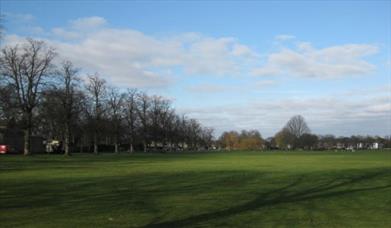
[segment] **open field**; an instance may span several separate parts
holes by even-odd
[[[99,227],[103,226],[116,227],[308,227],[391,227],[391,151],[364,151],[357,152],[225,152],[181,154],[173,154],[97,155],[75,155],[69,158],[58,155],[41,155],[28,157],[16,156],[0,156],[0,227]]]

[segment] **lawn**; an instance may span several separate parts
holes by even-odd
[[[98,155],[78,154],[68,158],[60,155],[38,155],[29,157],[17,156],[0,156],[0,227],[202,227],[391,227],[391,151],[333,152],[238,152],[171,154]]]

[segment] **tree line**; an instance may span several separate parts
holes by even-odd
[[[195,150],[212,147],[213,129],[204,127],[195,119],[188,118],[175,112],[170,100],[156,95],[149,95],[145,92],[134,88],[122,90],[109,84],[97,74],[89,75],[83,80],[80,76],[80,69],[76,67],[69,61],[58,62],[58,53],[44,42],[31,39],[27,39],[24,44],[2,47],[0,57],[0,118],[9,125],[20,127],[24,133],[24,155],[31,154],[31,135],[39,135],[49,139],[60,139],[63,143],[64,154],[68,155],[73,151],[89,150],[98,153],[100,144],[113,145],[116,154],[123,149],[120,145],[127,145],[126,151],[133,152],[137,146],[141,150],[146,151],[150,148],[162,148],[171,150],[180,149]]]
[[[317,150],[334,149],[370,149],[391,148],[391,137],[389,136],[384,137],[376,136],[365,136],[355,135],[348,137],[337,137],[333,135],[320,135],[312,134],[304,118],[300,115],[296,115],[291,118],[280,131],[279,131],[272,137],[265,139],[264,140],[258,130],[254,130],[248,131],[244,130],[240,133],[236,131],[229,131],[223,132],[217,141],[218,146],[223,149],[230,150],[234,150],[249,149],[253,150],[268,149],[281,149],[285,150],[296,149]],[[374,143],[377,143],[377,148],[374,147]]]
[[[317,136],[310,133],[310,130],[302,116],[298,115],[292,117],[286,124],[281,131],[278,132],[275,136],[268,140],[263,139],[260,133],[256,130],[246,131],[242,131],[239,135],[239,133],[235,131],[223,132],[219,139],[219,143],[221,147],[229,150],[236,149],[267,149],[273,148],[288,149],[301,148],[312,149],[312,145],[313,147],[317,141]]]

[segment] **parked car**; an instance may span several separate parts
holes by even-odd
[[[7,145],[0,145],[0,154],[5,154],[9,152],[9,149]]]

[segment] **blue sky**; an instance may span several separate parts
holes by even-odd
[[[391,135],[391,47],[391,1],[273,1],[114,1],[1,1],[1,14],[5,15],[6,36],[2,45],[21,43],[26,36],[43,39],[56,48],[62,57],[68,59],[83,68],[82,74],[97,72],[114,84],[121,87],[136,87],[171,98],[177,110],[199,120],[205,125],[216,128],[216,135],[225,130],[257,129],[265,136],[270,136],[279,130],[292,115],[299,114],[304,116],[313,132],[319,134],[333,133],[337,135],[368,134]]]

